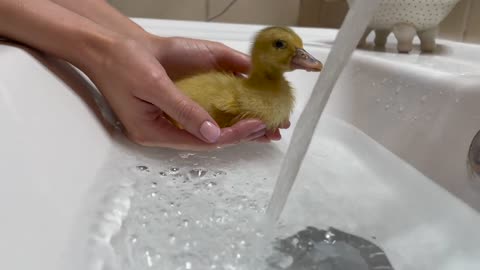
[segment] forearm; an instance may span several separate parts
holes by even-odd
[[[111,30],[128,37],[139,41],[148,40],[148,33],[144,31],[141,27],[128,18],[113,7],[105,0],[50,0],[100,25]]]
[[[47,0],[0,0],[0,35],[15,40],[70,62],[80,68],[85,67],[88,61],[101,61],[102,55],[117,38],[115,33],[101,27],[87,19],[52,2]]]

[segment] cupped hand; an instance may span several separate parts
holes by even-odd
[[[265,126],[261,121],[253,119],[242,121],[229,128],[220,129],[210,115],[202,108],[179,90],[172,81],[182,77],[213,69],[226,70],[237,73],[246,73],[250,67],[249,57],[220,43],[198,40],[179,38],[163,38],[151,36],[146,43],[133,40],[121,40],[112,42],[107,54],[102,57],[99,62],[88,66],[85,71],[106,98],[122,124],[128,137],[135,142],[142,145],[194,150],[204,150],[237,144],[241,142],[255,140],[264,141],[279,140],[279,131],[266,134]],[[170,116],[183,126],[186,130],[180,130],[174,126],[165,118],[165,114]]]
[[[245,54],[235,51],[221,43],[194,39],[176,37],[167,39],[151,35],[148,41],[148,46],[153,52],[166,70],[171,79],[176,80],[198,73],[208,71],[213,69],[221,71],[224,70],[231,71],[240,75],[248,72],[250,68],[250,58]],[[254,139],[258,142],[264,142],[277,141],[281,139],[281,135],[279,129],[272,131],[267,131],[264,135]],[[290,122],[288,121],[280,126],[281,129],[286,129],[290,127]]]

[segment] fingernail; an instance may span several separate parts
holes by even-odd
[[[247,77],[245,74],[237,72],[234,72],[234,74],[236,77],[245,78]]]
[[[255,128],[251,134],[253,134],[262,130],[266,129],[266,125],[264,124],[259,125],[257,128]]]
[[[279,141],[283,138],[282,137],[281,135],[277,136],[279,137],[271,138],[271,140],[275,141]]]
[[[219,128],[209,121],[205,121],[201,126],[200,128],[200,132],[202,135],[208,142],[213,143],[217,141],[220,136],[220,134],[221,132]]]
[[[249,141],[257,139],[265,135],[266,134],[266,130],[264,129],[262,130],[260,130],[251,134],[247,139],[247,141]]]

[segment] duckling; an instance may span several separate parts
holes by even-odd
[[[323,64],[304,50],[301,38],[291,28],[274,26],[263,29],[256,36],[251,51],[252,68],[250,74],[245,78],[224,72],[210,72],[189,77],[175,82],[176,86],[184,93],[201,106],[209,113],[221,128],[228,127],[243,119],[252,118],[259,119],[265,123],[266,129],[272,131],[276,129],[288,120],[293,109],[295,99],[292,88],[284,76],[285,72],[297,69],[303,69],[309,71],[321,71]],[[177,127],[182,128],[178,123],[170,119]]]

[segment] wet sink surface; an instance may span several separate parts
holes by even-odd
[[[396,269],[413,269],[430,264],[433,257],[438,267],[425,269],[478,269],[478,246],[473,227],[478,228],[478,213],[466,207],[465,203],[476,209],[480,209],[479,185],[469,177],[466,165],[468,146],[479,128],[480,110],[478,105],[480,84],[478,73],[480,47],[439,40],[442,49],[437,55],[400,55],[389,52],[357,51],[337,85],[326,111],[330,117],[369,136],[417,170],[411,168],[402,180],[387,182],[395,168],[376,166],[375,170],[381,192],[347,177],[335,184],[333,176],[314,185],[317,189],[305,189],[309,183],[299,184],[297,190],[305,193],[322,188],[322,196],[311,195],[316,205],[329,206],[321,211],[294,200],[285,214],[302,211],[316,220],[304,220],[284,233],[285,238],[312,225],[321,230],[331,226],[372,240],[385,250]],[[115,147],[115,141],[90,106],[94,101],[83,98],[92,90],[87,81],[66,66],[25,49],[3,44],[0,48],[0,101],[0,121],[2,125],[0,176],[0,212],[3,216],[0,250],[2,255],[1,269],[65,269],[82,259],[77,256],[90,229],[85,207],[92,200],[100,169],[104,167]],[[220,40],[237,49],[248,51],[249,39],[260,26],[235,26],[236,32],[231,31],[232,25],[166,21],[137,20],[148,29],[158,34],[187,36]],[[313,55],[324,61],[335,34],[332,30],[297,29]],[[297,90],[297,109],[292,118],[293,125],[316,79],[316,74],[293,72],[288,76]],[[325,162],[322,150],[332,144],[317,145],[305,164],[304,176],[315,175]],[[265,150],[264,154],[279,157],[288,143],[292,128],[285,133],[285,140]],[[369,159],[361,148],[349,148],[344,157],[362,157],[358,160]],[[327,202],[345,203],[341,211],[335,211]],[[25,259],[25,246],[35,251]],[[341,164],[347,160],[342,158],[331,164]],[[388,152],[381,152],[391,159],[396,158]],[[264,172],[271,176],[275,169]],[[423,180],[412,184],[414,178]],[[367,164],[377,164],[376,159]],[[369,238],[373,233],[377,240]]]

